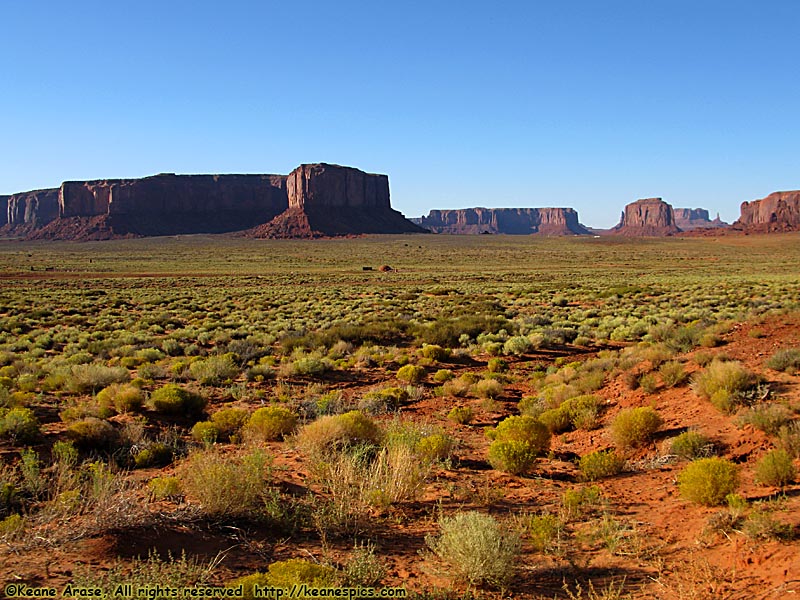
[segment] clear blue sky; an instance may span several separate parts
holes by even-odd
[[[677,207],[705,207],[730,221],[738,217],[740,203],[781,189],[800,189],[800,1],[681,0],[477,2],[224,1],[0,0],[3,40],[0,61],[0,194],[57,185],[68,179],[135,177],[158,173],[286,173],[303,162],[331,162],[389,174],[393,206],[410,217],[435,209],[480,206],[573,206],[587,226],[607,227],[615,224],[624,205],[640,197],[660,196]]]

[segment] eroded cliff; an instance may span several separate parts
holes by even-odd
[[[760,232],[771,232],[794,231],[800,230],[800,190],[775,192],[762,199],[742,203],[740,208],[741,212],[740,218],[734,223],[733,227],[747,231]]]

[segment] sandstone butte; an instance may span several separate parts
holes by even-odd
[[[762,199],[742,203],[740,209],[740,218],[732,225],[733,229],[756,232],[769,232],[800,231],[800,190],[775,192]]]
[[[137,179],[116,179],[64,182],[60,188],[0,197],[3,231],[36,239],[66,239],[83,240],[146,236],[244,231],[255,237],[311,237],[373,233],[424,232],[390,207],[388,177],[337,165],[314,164],[300,166],[289,175],[185,175],[163,174]]]
[[[673,207],[659,198],[649,198],[638,200],[627,205],[622,213],[620,223],[611,230],[612,234],[630,237],[661,236],[671,235],[681,232],[675,222]]]
[[[715,220],[710,220],[709,214],[708,210],[700,208],[673,208],[676,226],[683,231],[687,231],[702,228],[723,228],[729,225],[722,221],[717,213]]]
[[[554,236],[591,234],[589,230],[579,223],[577,212],[571,208],[477,208],[445,210],[431,210],[427,217],[415,219],[417,224],[435,233],[460,234],[534,234]]]

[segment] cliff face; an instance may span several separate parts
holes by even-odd
[[[588,230],[579,223],[577,212],[570,208],[479,208],[447,210],[432,210],[427,217],[423,217],[417,221],[423,227],[435,233],[464,234],[479,234],[483,233],[528,235],[532,234],[551,235],[565,235],[588,234]]]
[[[681,232],[675,222],[673,207],[659,198],[649,198],[641,199],[627,205],[622,213],[620,223],[612,229],[612,234],[635,237],[665,236]]]
[[[301,165],[287,177],[287,188],[289,207],[304,209],[306,206],[317,209],[328,207],[346,207],[385,210],[390,208],[388,175],[369,174],[354,168],[321,163]]]
[[[800,191],[785,191],[783,192],[774,192],[764,199],[741,203],[741,216],[734,224],[735,228],[748,231],[763,232],[800,231]]]
[[[687,208],[673,208],[676,226],[683,231],[700,228],[716,228],[727,227],[727,223],[725,223],[717,216],[714,220],[710,220],[708,210],[700,208],[693,209]]]
[[[58,189],[44,189],[14,194],[6,197],[4,202],[0,201],[0,207],[5,208],[3,217],[0,221],[0,225],[6,225],[10,228],[26,227],[31,228],[43,226],[58,217]]]
[[[306,238],[377,233],[415,233],[426,231],[406,219],[401,214],[390,207],[388,176],[368,173],[349,167],[321,163],[298,166],[287,178],[288,209],[267,223],[249,231],[248,236],[268,238]]]

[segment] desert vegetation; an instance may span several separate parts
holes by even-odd
[[[258,585],[402,587],[419,598],[497,597],[505,593],[524,598],[704,598],[786,593],[784,571],[796,570],[800,505],[796,467],[800,455],[799,280],[800,248],[772,237],[668,240],[532,239],[499,237],[397,236],[307,242],[191,237],[76,244],[4,243],[0,246],[0,579],[34,585],[111,587],[124,582],[220,587],[242,585],[246,596]]]

